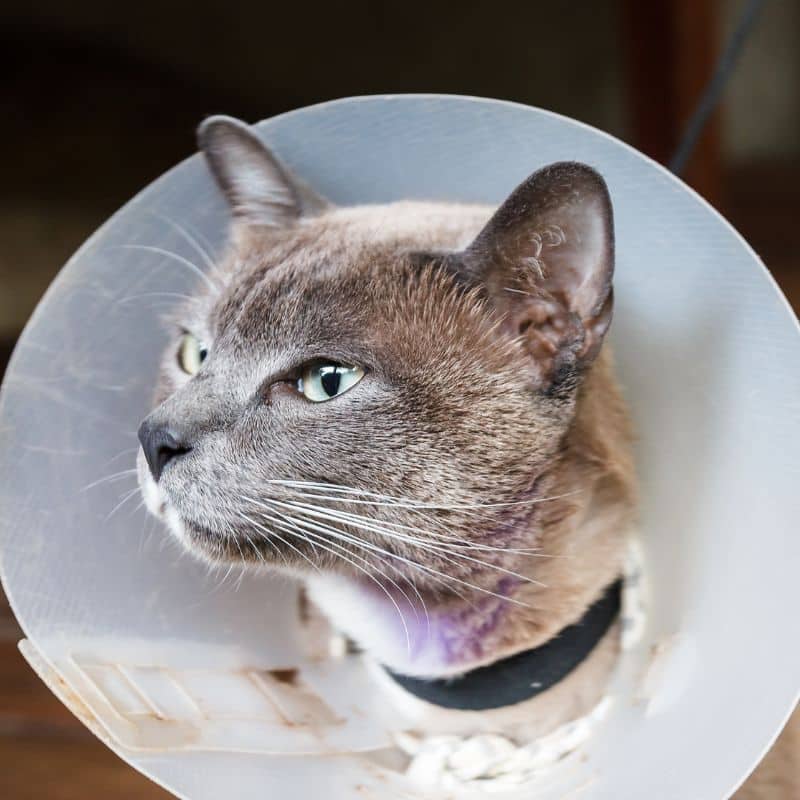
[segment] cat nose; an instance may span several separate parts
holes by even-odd
[[[138,434],[145,458],[154,481],[158,481],[165,467],[171,460],[192,450],[185,438],[167,424],[151,422],[146,419],[139,427]]]

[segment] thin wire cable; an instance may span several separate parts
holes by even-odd
[[[682,174],[711,115],[717,106],[737,64],[745,43],[752,32],[764,5],[764,0],[749,0],[722,54],[718,60],[714,72],[685,128],[680,142],[668,164],[670,171],[679,176]]]

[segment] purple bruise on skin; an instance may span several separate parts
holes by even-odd
[[[503,599],[510,596],[521,581],[511,576],[500,578],[493,591],[500,596],[484,595],[470,606],[463,607],[451,612],[446,612],[432,616],[429,636],[436,638],[445,664],[451,665],[484,657],[484,645],[487,636],[495,630],[508,613],[512,605]],[[426,635],[426,620],[422,618],[423,635]]]
[[[486,655],[484,646],[488,635],[493,632],[505,618],[513,606],[502,598],[510,598],[523,579],[508,575],[500,578],[490,594],[480,593],[472,603],[460,607],[456,610],[430,614],[430,624],[422,614],[421,624],[415,619],[414,631],[409,624],[412,642],[412,657],[417,651],[418,642],[433,639],[438,646],[444,666],[479,660]],[[485,538],[495,546],[512,546],[519,531],[529,530],[536,510],[534,501],[540,484],[537,478],[526,492],[500,514],[498,523]]]
[[[503,576],[491,590],[494,594],[478,594],[472,602],[450,609],[429,609],[427,616],[418,600],[411,606],[408,599],[417,600],[411,591],[405,597],[394,588],[391,594],[403,614],[411,645],[408,657],[411,664],[422,668],[443,667],[472,662],[484,658],[487,635],[497,629],[514,607],[503,598],[511,597],[522,580],[512,576]],[[381,623],[394,632],[398,642],[405,642],[405,632],[394,604],[373,586],[364,586],[381,618]]]
[[[368,596],[368,603],[377,611],[378,623],[402,646],[403,660],[416,670],[423,671],[474,663],[491,654],[491,645],[487,645],[488,636],[499,628],[514,609],[514,604],[507,601],[526,579],[504,573],[494,584],[485,585],[486,591],[463,589],[466,600],[437,608],[428,606],[427,613],[413,590],[407,587],[404,595],[397,587],[384,586],[385,591],[372,584],[361,584],[361,588]],[[496,515],[493,527],[482,537],[482,541],[499,548],[531,546],[530,535],[536,514],[536,499],[540,489],[539,480],[535,479],[530,487]],[[410,642],[410,650],[406,652],[406,628]],[[401,621],[398,607],[401,611],[405,627]],[[519,541],[522,535],[527,541]]]

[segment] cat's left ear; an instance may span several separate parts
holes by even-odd
[[[217,182],[230,202],[235,218],[249,225],[279,227],[289,225],[303,216],[315,216],[330,208],[331,204],[288,170],[272,153],[249,125],[235,118],[220,115],[207,118],[199,127],[197,133],[198,143]]]
[[[521,338],[543,385],[553,382],[562,371],[586,366],[596,357],[611,320],[613,303],[614,236],[612,208],[606,184],[596,171],[581,163],[560,162],[534,172],[503,203],[471,245],[459,256],[469,282],[482,284],[489,299],[502,316],[508,332]]]

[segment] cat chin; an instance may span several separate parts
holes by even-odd
[[[197,560],[209,566],[228,566],[232,563],[241,563],[236,559],[230,558],[224,551],[219,543],[218,538],[211,532],[182,520],[177,510],[165,502],[160,502],[156,510],[152,512],[167,528],[169,532],[187,553]],[[241,566],[248,566],[242,562]]]

